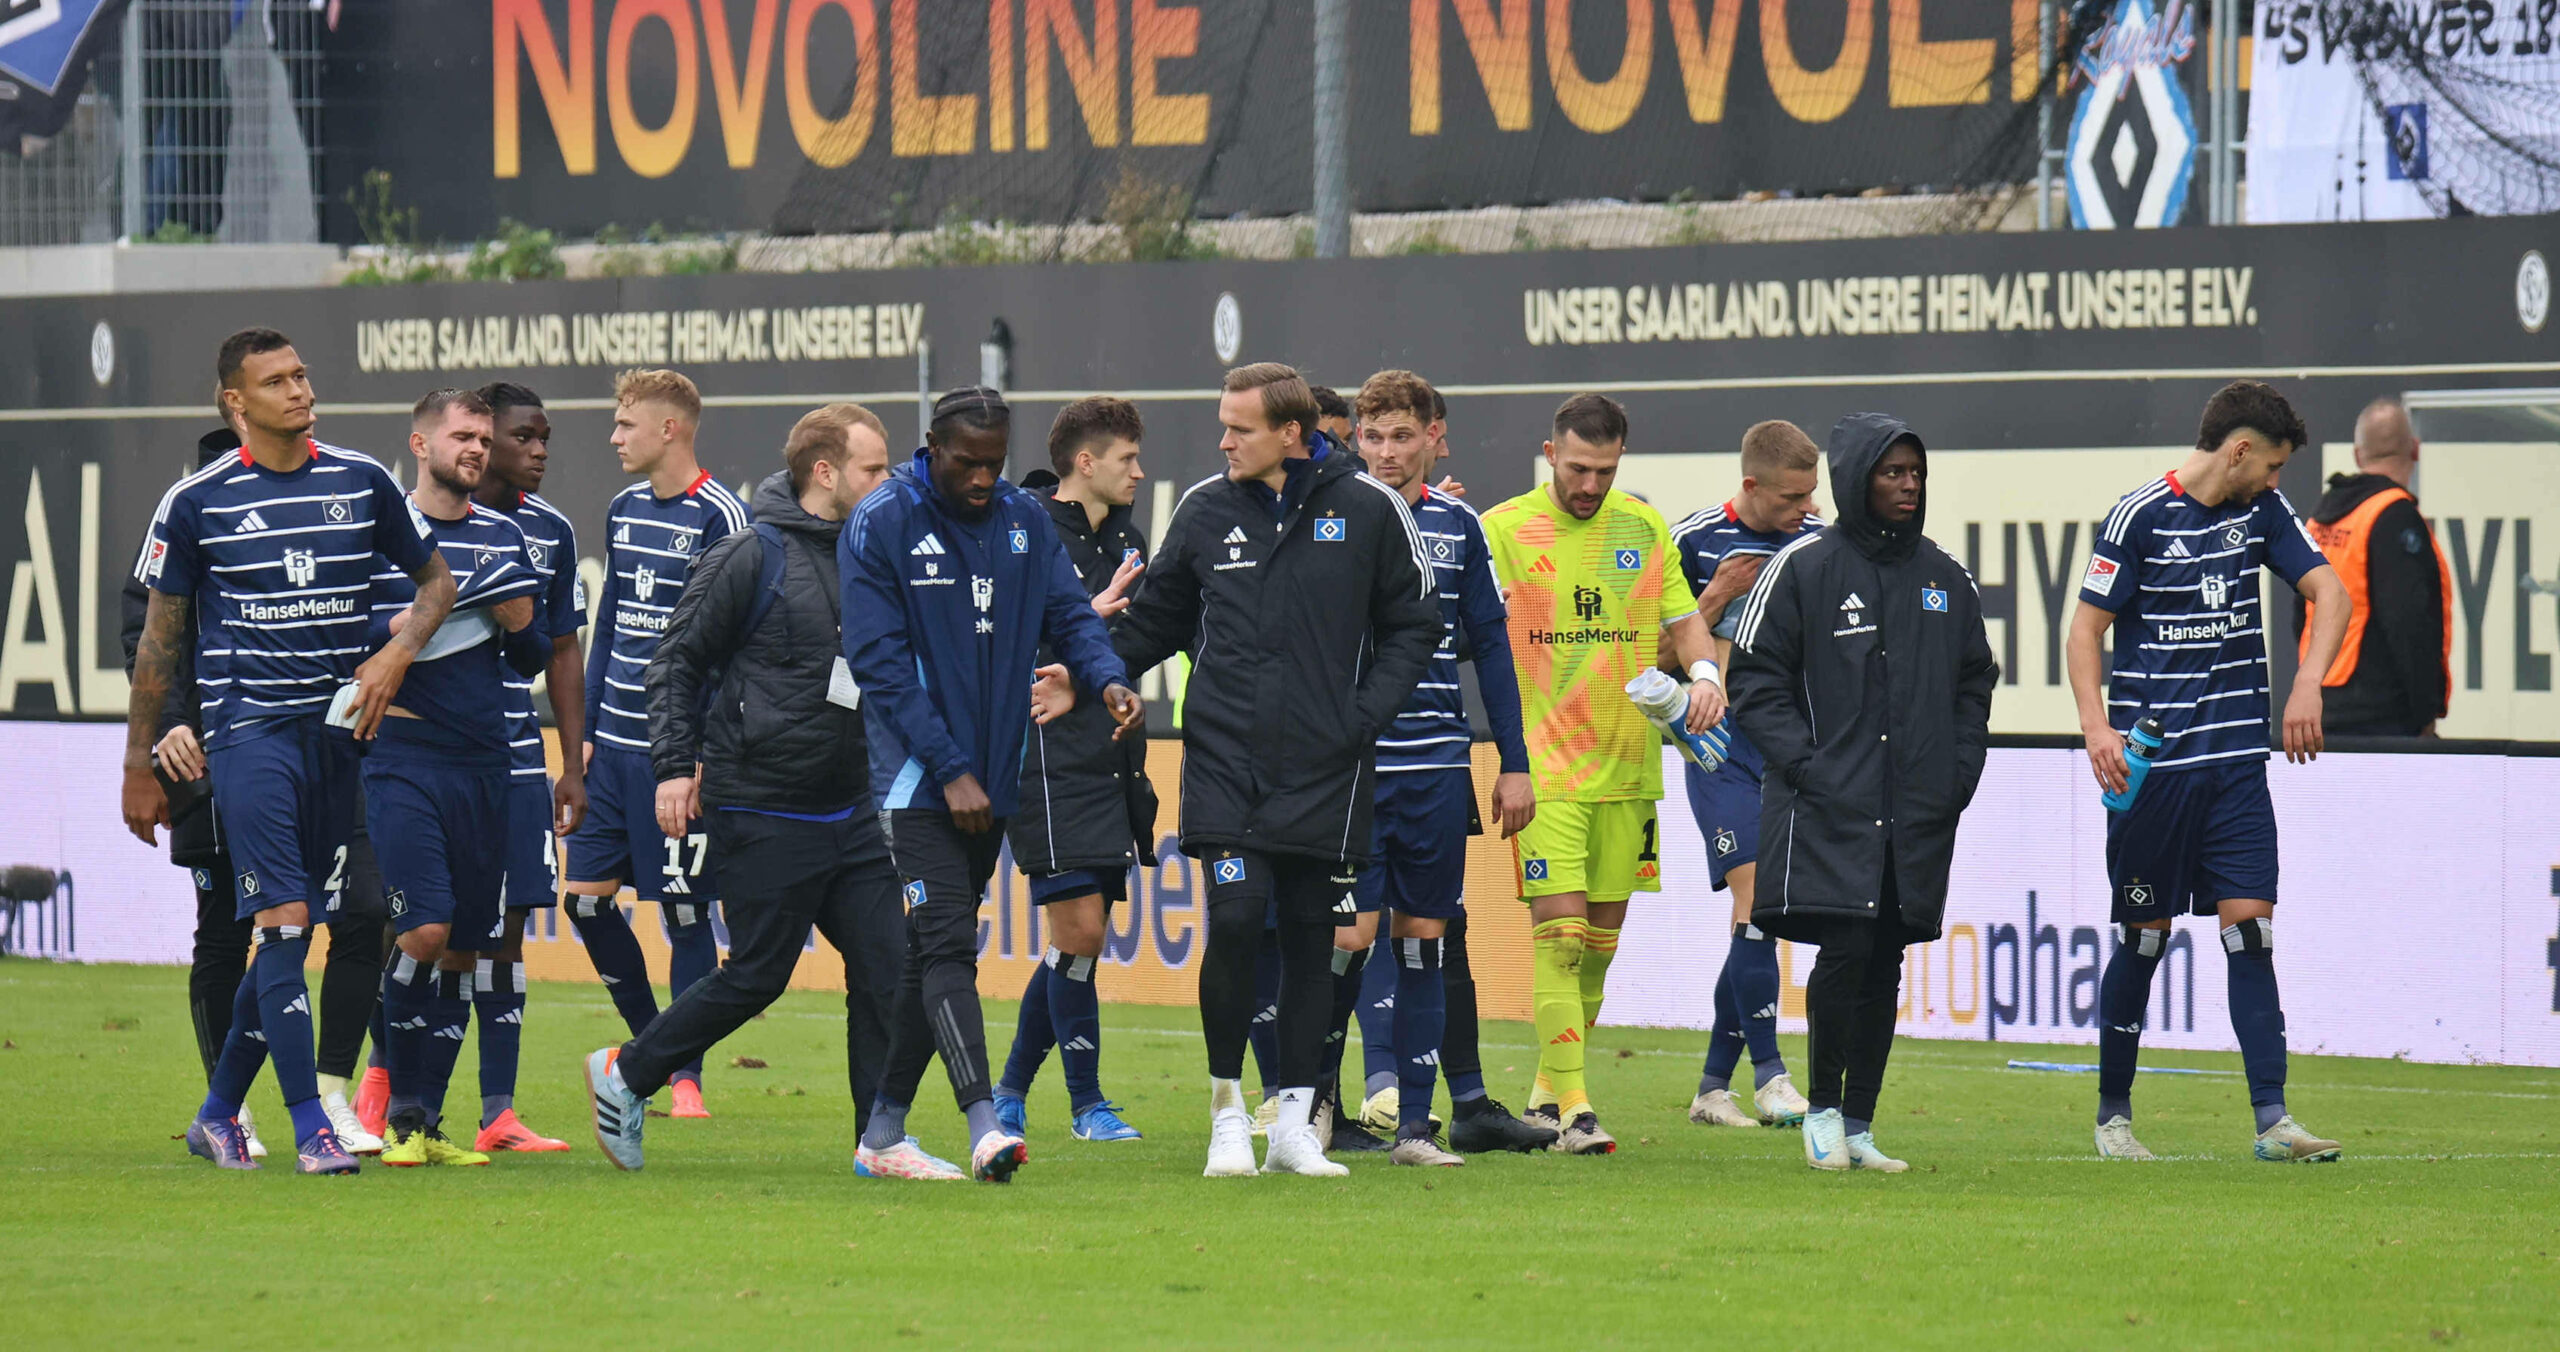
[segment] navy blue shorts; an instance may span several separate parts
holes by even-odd
[[[1706,846],[1713,890],[1725,890],[1730,870],[1757,863],[1764,760],[1754,746],[1728,723],[1732,751],[1727,761],[1711,773],[1683,760],[1688,801]]]
[[[223,840],[235,874],[236,919],[249,920],[260,910],[296,903],[309,907],[309,923],[323,923],[334,893],[343,887],[354,828],[360,758],[352,735],[311,715],[237,732],[209,755],[209,769]]]
[[[1039,905],[1099,893],[1107,906],[1127,900],[1127,870],[1073,869],[1053,874],[1031,876],[1029,890],[1032,904]]]
[[[590,808],[579,829],[567,838],[567,881],[571,883],[624,882],[643,900],[707,906],[717,898],[717,877],[706,830],[699,818],[688,824],[686,837],[667,837],[655,821],[656,774],[648,756],[599,746],[585,774]]]
[[[2112,919],[2118,923],[2136,923],[2187,914],[2214,915],[2219,902],[2238,898],[2277,902],[2278,838],[2264,759],[2249,759],[2230,764],[2150,773],[2127,812],[2109,814],[2106,857],[2112,893]]]
[[[504,904],[509,909],[522,910],[554,907],[557,903],[557,868],[551,787],[547,777],[511,776],[507,793],[507,835],[505,859]]]
[[[365,759],[364,774],[368,827],[384,881],[387,912],[398,934],[431,924],[449,925],[448,948],[464,952],[489,951],[502,938],[508,775],[504,767],[471,767],[422,756],[412,757],[386,742]]]
[[[1371,864],[1359,873],[1353,896],[1360,914],[1385,910],[1418,918],[1451,919],[1462,915],[1467,841],[1473,795],[1471,777],[1461,770],[1381,773],[1374,807]]]

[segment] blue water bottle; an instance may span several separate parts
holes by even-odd
[[[2127,735],[2124,755],[2127,766],[2127,784],[2121,792],[2102,794],[2102,805],[2110,812],[2125,812],[2132,805],[2150,766],[2152,758],[2163,747],[2165,739],[2162,725],[2156,717],[2147,716],[2138,720]]]

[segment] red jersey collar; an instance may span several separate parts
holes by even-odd
[[[2173,493],[2183,496],[2190,496],[2178,479],[2175,470],[2165,472],[2164,479]]]

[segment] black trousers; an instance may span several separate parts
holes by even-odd
[[[231,1026],[234,1003],[245,973],[255,921],[236,917],[234,870],[226,857],[192,870],[197,907],[188,986],[191,1017],[202,1063],[209,1080]],[[380,958],[374,959],[378,976]]]
[[[1463,911],[1448,922],[1443,942],[1443,981],[1446,1003],[1446,1029],[1443,1037],[1441,1070],[1444,1080],[1452,1084],[1470,1076],[1482,1078],[1477,993],[1466,942],[1467,918]]]
[[[809,822],[734,811],[712,811],[705,818],[721,866],[722,900],[731,939],[728,957],[715,973],[690,987],[623,1047],[618,1064],[633,1093],[652,1095],[675,1073],[759,1014],[783,994],[814,929],[839,951],[845,965],[847,1074],[858,1123],[866,1121],[888,1058],[891,1000],[899,979],[904,947],[898,878],[883,848],[874,819],[862,812],[842,822]]]
[[[1005,844],[1003,819],[982,835],[960,832],[946,811],[904,808],[884,815],[891,856],[906,889],[906,960],[893,1013],[889,1060],[879,1095],[888,1102],[912,1106],[930,1059],[939,1050],[958,1105],[964,1109],[993,1096],[977,979],[979,907]]]
[[[1336,861],[1217,848],[1197,861],[1207,883],[1208,933],[1200,970],[1199,999],[1211,1077],[1240,1080],[1255,1006],[1254,965],[1268,915],[1276,908],[1281,977],[1276,1029],[1278,1089],[1316,1085],[1335,995],[1332,953],[1338,906],[1352,891],[1355,871]]]
[[[1805,1091],[1813,1109],[1839,1108],[1846,1118],[1873,1120],[1894,1034],[1906,935],[1889,855],[1882,898],[1874,918],[1833,918],[1826,921],[1819,940],[1819,953],[1806,988],[1812,1082]]]

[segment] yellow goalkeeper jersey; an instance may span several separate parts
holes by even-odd
[[[1667,525],[1650,505],[1613,489],[1589,521],[1573,518],[1543,484],[1482,514],[1482,521],[1508,601],[1508,631],[1519,682],[1534,784],[1541,801],[1604,802],[1662,797],[1661,738],[1625,694],[1626,683],[1656,662],[1661,627],[1696,611],[1694,596],[1673,554]]]

